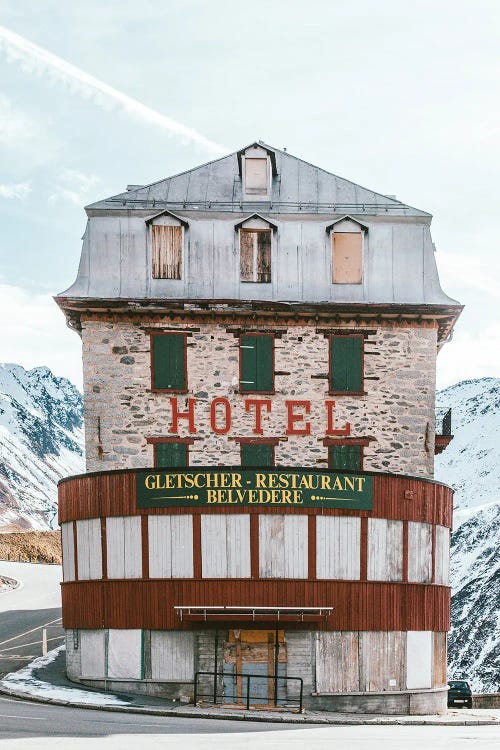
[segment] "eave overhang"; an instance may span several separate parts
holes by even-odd
[[[167,316],[172,321],[180,322],[209,320],[226,324],[239,323],[256,327],[260,323],[268,325],[295,325],[301,323],[306,325],[333,326],[353,322],[357,324],[376,325],[385,322],[418,326],[433,325],[437,327],[439,349],[450,337],[454,326],[463,309],[462,305],[385,303],[320,303],[256,301],[247,301],[228,299],[175,299],[167,298],[125,299],[115,298],[111,299],[77,298],[57,296],[53,299],[64,312],[69,327],[81,332],[81,315]]]

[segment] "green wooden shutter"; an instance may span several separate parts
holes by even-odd
[[[273,446],[268,444],[241,444],[241,466],[246,467],[258,466],[261,467],[273,467]]]
[[[155,389],[176,390],[185,390],[186,386],[185,367],[185,338],[183,334],[153,335],[153,385]]]
[[[331,359],[330,388],[331,392],[361,392],[363,379],[362,364],[363,338],[359,337],[331,337]]]
[[[155,466],[161,468],[183,468],[187,466],[187,445],[184,443],[155,443]]]
[[[241,336],[241,347],[240,351],[241,361],[241,392],[273,392],[273,336]]]
[[[361,446],[357,445],[338,445],[338,446],[329,446],[329,466],[331,469],[342,470],[351,470],[355,471],[361,469]]]

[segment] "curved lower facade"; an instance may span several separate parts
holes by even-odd
[[[364,507],[326,507],[315,494],[310,504],[279,503],[272,494],[254,503],[221,495],[223,501],[203,502],[191,493],[187,506],[160,498],[147,505],[138,487],[145,473],[163,470],[139,469],[88,474],[63,480],[59,487],[59,514],[63,543],[63,622],[67,635],[67,675],[76,682],[191,701],[196,697],[209,700],[214,689],[219,703],[245,703],[246,675],[255,675],[255,703],[291,705],[297,699],[300,677],[303,682],[303,705],[307,708],[348,712],[437,713],[446,711],[446,634],[450,622],[449,545],[452,510],[452,489],[427,479],[357,471],[357,481],[369,483],[371,495]],[[240,472],[242,467],[198,467],[177,472],[192,483],[194,474]],[[353,475],[317,470],[313,476],[345,478],[352,487]],[[312,472],[308,469],[276,468],[274,474]]]

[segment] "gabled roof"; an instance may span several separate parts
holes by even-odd
[[[275,232],[279,227],[274,223],[267,217],[257,213],[252,214],[244,217],[237,222],[234,226],[235,230],[240,228],[243,224],[250,220],[255,218],[260,219],[268,224]]]
[[[360,226],[363,230],[368,231],[368,226],[362,223],[355,218],[349,215],[344,215],[331,223],[325,227],[325,231],[328,232],[332,230],[336,225],[343,221],[347,220],[352,222]]]
[[[266,152],[270,158],[273,176],[275,176],[279,173],[277,172],[276,159],[276,155],[274,150],[267,146],[262,142],[257,141],[250,144],[237,152],[238,165],[239,169],[239,175],[242,176],[242,158],[246,151],[251,148],[260,148]]]
[[[161,216],[168,215],[173,218],[179,221],[183,227],[188,227],[189,223],[182,217],[168,210],[164,210],[146,219],[145,222],[148,225]]]
[[[354,216],[382,215],[395,216],[418,216],[430,222],[430,214],[405,204],[394,198],[368,189],[311,164],[284,151],[259,141],[255,144],[269,153],[276,166],[276,174],[272,180],[270,197],[266,199],[244,198],[240,173],[241,155],[248,147],[175,175],[133,190],[127,191],[87,206],[88,212],[114,209],[167,210],[242,212],[262,209],[267,213],[348,214]]]

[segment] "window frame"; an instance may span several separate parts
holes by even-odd
[[[239,247],[239,284],[271,284],[272,282],[273,235],[274,232],[272,227],[266,228],[262,227],[258,228],[246,227],[239,227],[238,235]],[[252,233],[256,234],[261,233],[268,233],[270,237],[270,253],[269,276],[269,281],[247,280],[242,279],[241,261],[242,253],[242,233],[248,234]],[[256,262],[258,266],[258,246],[256,250],[257,254]]]
[[[187,357],[187,333],[184,331],[158,331],[158,332],[149,332],[150,340],[150,361],[151,383],[151,392],[156,393],[172,393],[183,394],[188,393],[188,380]],[[155,386],[154,353],[154,338],[158,336],[183,336],[183,365],[184,385],[184,389],[172,388],[159,388]]]
[[[182,223],[176,224],[159,224],[150,223],[150,237],[151,257],[150,261],[151,279],[155,281],[182,281],[184,276],[184,261],[185,253],[184,249],[185,245],[185,228]],[[180,262],[180,276],[172,278],[160,276],[154,276],[154,227],[158,228],[171,227],[179,228],[181,232],[180,251],[181,255]]]
[[[255,468],[272,468],[276,466],[275,448],[279,441],[279,438],[253,438],[235,438],[235,442],[239,443],[240,455],[240,465],[241,467],[250,469]],[[260,446],[271,446],[272,450],[272,463],[267,467],[261,465],[253,467],[245,466],[242,461],[242,448],[249,445]]]
[[[334,286],[362,286],[364,282],[364,268],[365,246],[365,240],[366,230],[360,227],[359,231],[350,231],[344,232],[335,230],[334,226],[330,232],[330,252],[331,266],[330,283]],[[361,234],[361,276],[360,281],[353,282],[339,281],[335,281],[335,235],[347,234]]]
[[[162,444],[184,444],[186,447],[186,468],[190,466],[189,455],[189,447],[194,444],[194,439],[190,438],[148,437],[146,440],[147,444],[153,444],[153,468],[165,468],[163,467],[159,467],[157,461],[157,445]],[[177,469],[181,467],[173,467]]]
[[[358,440],[344,441],[332,441],[326,446],[328,451],[328,467],[329,471],[338,471],[355,472],[364,470],[364,448],[367,442]],[[330,460],[331,452],[332,448],[338,448],[341,447],[360,447],[360,464],[359,468],[353,469],[340,469],[332,466]]]
[[[255,200],[262,200],[269,199],[271,191],[272,171],[269,154],[268,156],[267,152],[265,156],[260,153],[256,155],[245,154],[243,158],[243,191],[244,199]],[[247,161],[252,159],[261,159],[266,161],[266,188],[265,192],[248,192],[246,183],[247,181],[246,177]]]
[[[364,339],[364,334],[330,334],[328,337],[328,394],[338,396],[362,396],[367,394],[364,386],[365,376],[364,372],[365,368]],[[352,339],[356,338],[361,339],[361,353],[360,362],[361,378],[360,391],[332,390],[332,339],[345,339],[347,338]]]
[[[238,392],[243,395],[255,394],[266,395],[275,395],[275,333],[251,332],[246,332],[239,335],[239,382],[238,380],[239,387]],[[244,336],[257,337],[266,337],[271,338],[272,342],[271,347],[272,389],[270,390],[243,390],[243,373],[242,340]]]

